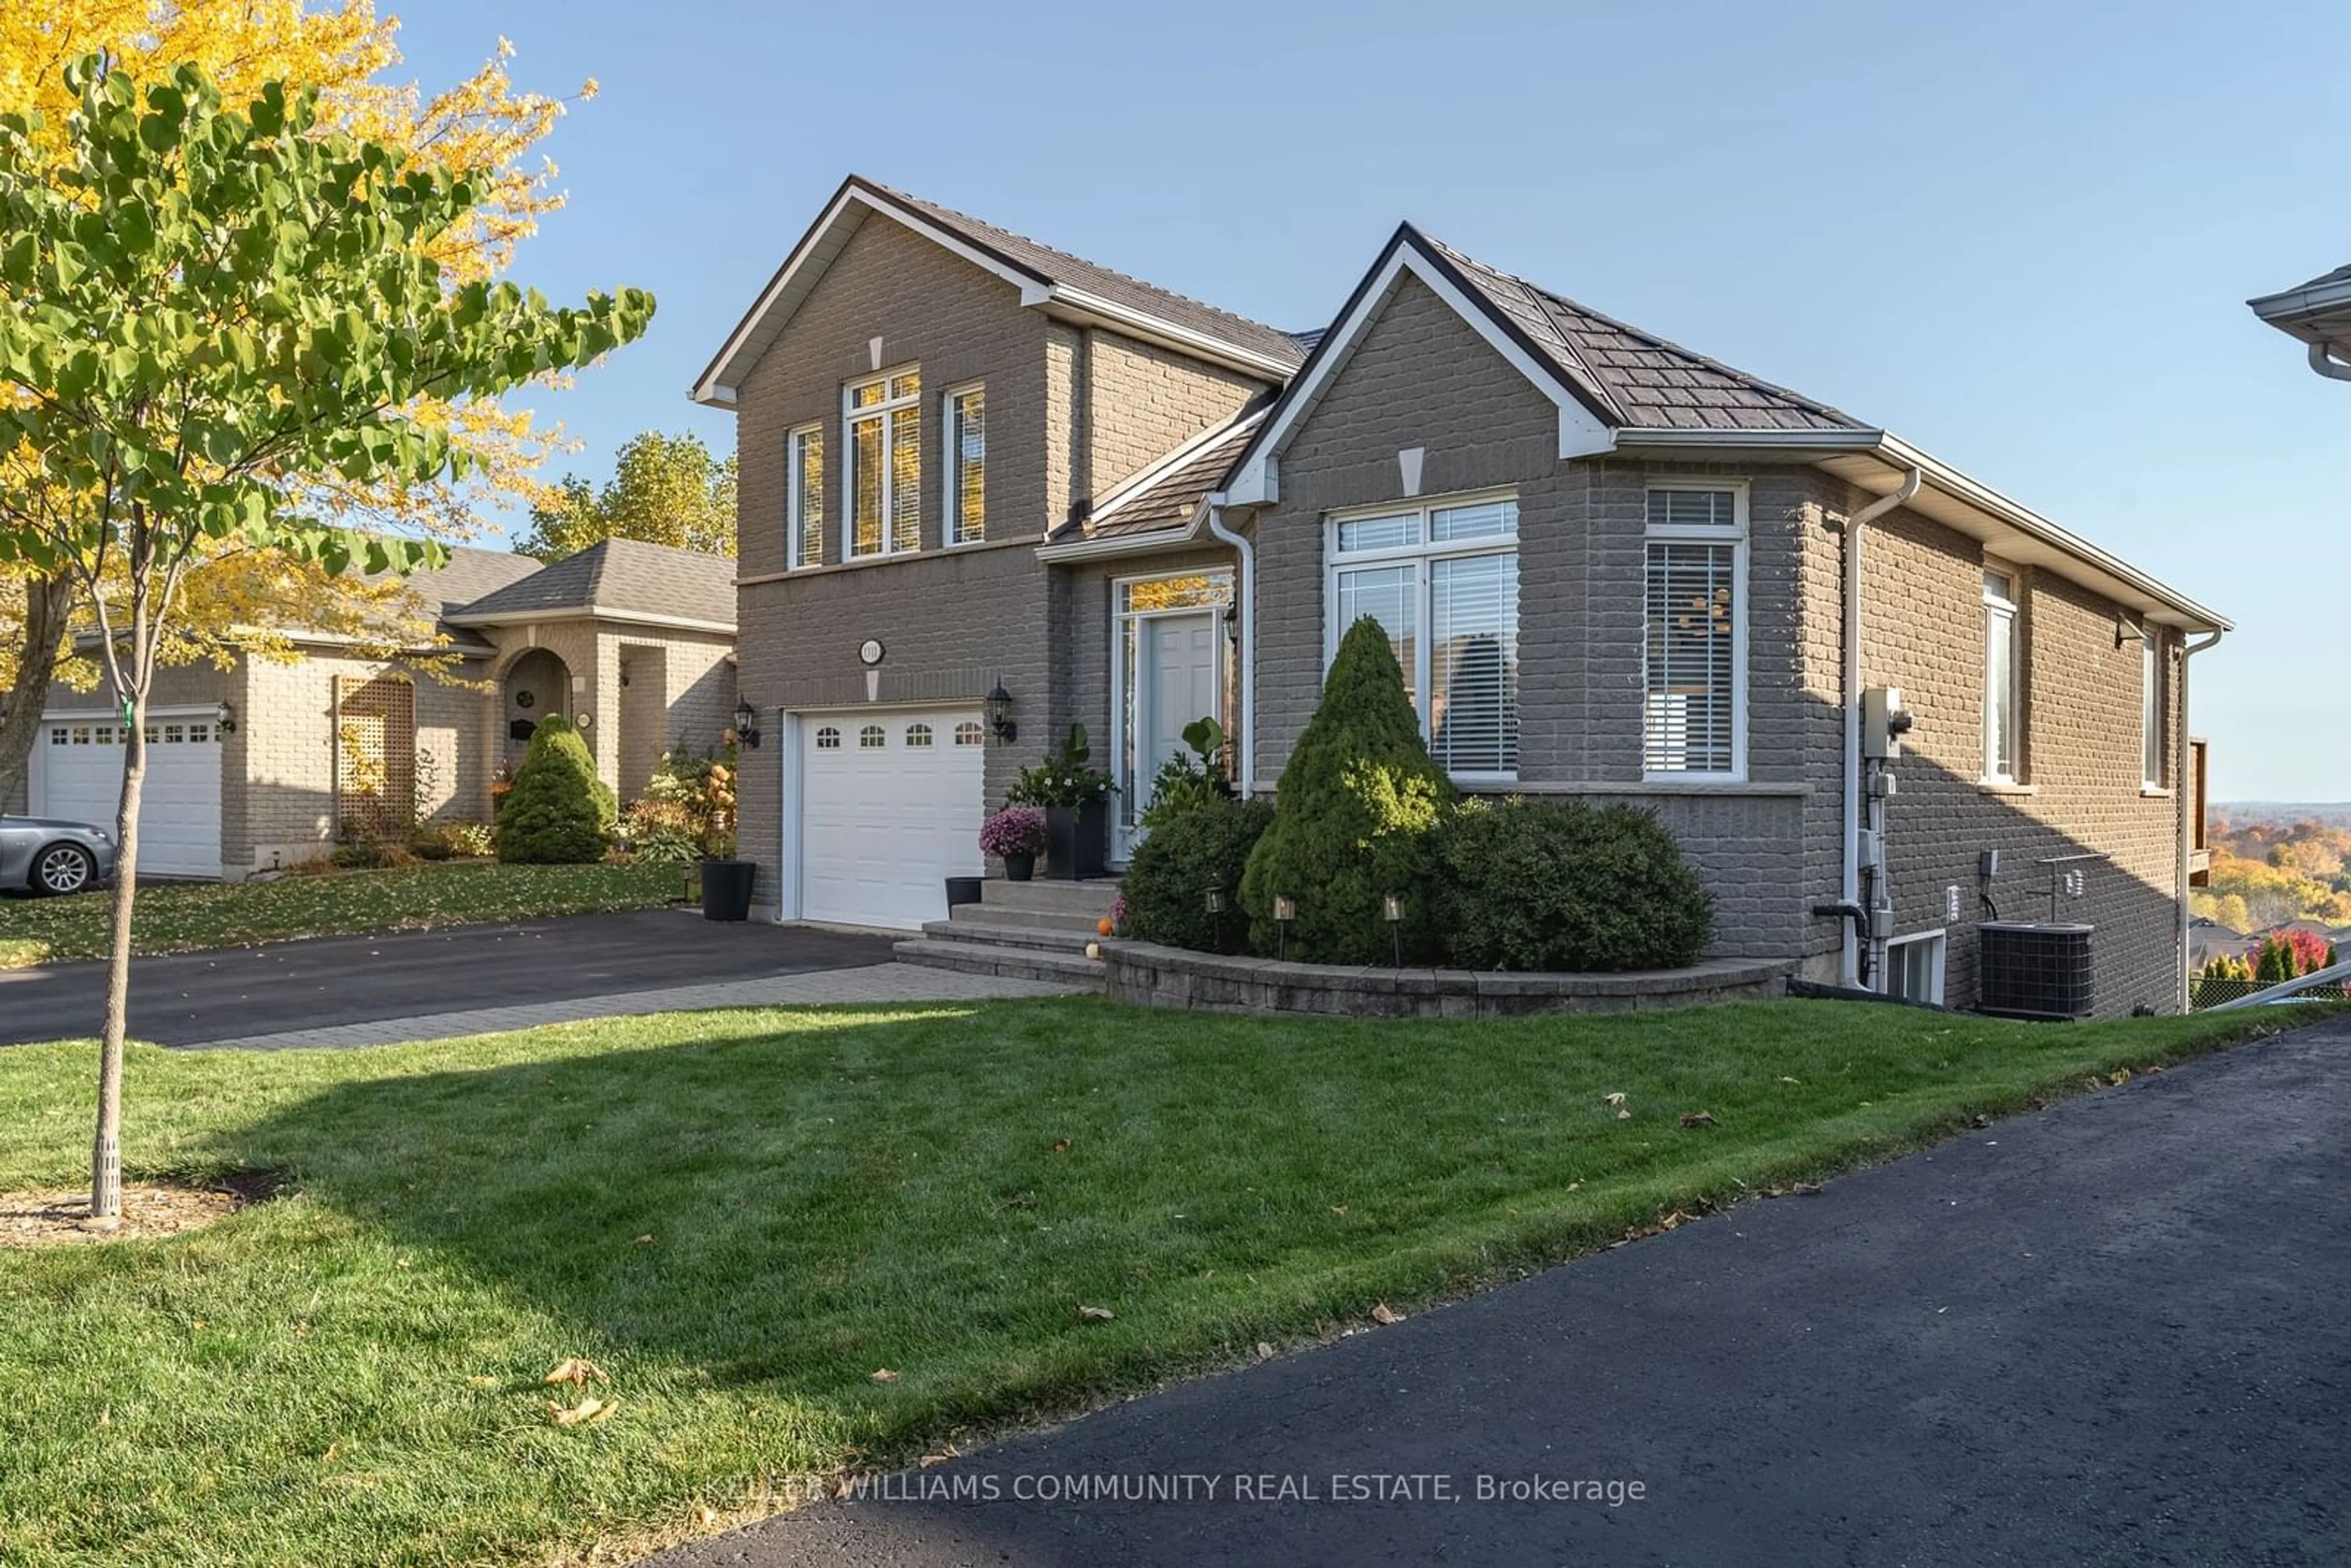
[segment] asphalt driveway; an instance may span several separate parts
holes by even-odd
[[[2351,1537],[2351,1020],[2317,1026],[1997,1125],[1913,1158],[1834,1182],[1819,1196],[1754,1204],[1352,1340],[1176,1389],[888,1481],[860,1501],[825,1504],[654,1560],[667,1568],[800,1564],[1704,1563],[1708,1564],[2311,1563],[2344,1562]]]
[[[139,1039],[174,1046],[408,1017],[888,963],[890,938],[751,923],[712,923],[686,911],[663,909],[573,916],[376,936],[323,937],[200,953],[137,958],[132,965],[131,1033]],[[0,970],[0,1045],[92,1035],[101,1016],[106,966],[90,962]]]

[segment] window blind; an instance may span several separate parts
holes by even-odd
[[[1517,580],[1515,553],[1437,559],[1430,562],[1430,750],[1438,764],[1453,774],[1513,774],[1519,761]]]
[[[1644,768],[1650,772],[1732,773],[1737,770],[1735,720],[1735,641],[1737,544],[1652,539],[1647,544]],[[1708,492],[1656,492],[1651,497],[1653,517],[1662,498],[1669,510],[1713,497]]]

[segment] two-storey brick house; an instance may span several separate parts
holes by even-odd
[[[1113,861],[1132,843],[1137,797],[1192,717],[1224,719],[1246,787],[1269,791],[1310,713],[1341,630],[1364,613],[1389,627],[1435,754],[1471,790],[1638,802],[1670,825],[1718,898],[1717,950],[1924,998],[1971,1003],[1980,920],[2051,915],[2093,926],[2099,1011],[2179,1005],[2192,760],[2184,730],[2188,656],[2226,624],[2207,609],[1891,435],[1399,230],[1323,331],[1290,335],[1242,320],[903,195],[852,179],[795,251],[695,391],[739,414],[742,691],[777,716],[774,744],[745,759],[742,835],[773,916],[908,926],[941,913],[944,876],[982,870],[972,834],[1016,768],[1081,722],[1123,783]],[[1880,834],[1868,833],[1862,694],[1898,686],[1912,721]],[[1015,699],[1019,738],[998,738],[983,706],[999,685]],[[1886,904],[1876,948],[1835,905]]]

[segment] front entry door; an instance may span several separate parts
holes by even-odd
[[[1162,765],[1171,757],[1190,754],[1181,732],[1196,719],[1217,715],[1217,620],[1214,612],[1149,617],[1141,621],[1136,724],[1136,812],[1148,806],[1153,784]]]

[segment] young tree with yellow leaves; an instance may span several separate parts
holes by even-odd
[[[359,0],[53,0],[43,5],[0,5],[0,112],[40,117],[27,147],[32,160],[59,159],[77,97],[63,83],[68,64],[93,54],[134,75],[163,74],[183,64],[197,67],[233,100],[272,80],[317,89],[321,121],[399,152],[404,167],[465,172],[480,198],[461,222],[423,242],[450,287],[496,276],[544,214],[562,204],[552,163],[530,155],[565,110],[562,99],[516,90],[506,42],[474,76],[434,94],[398,79],[397,21]],[[435,640],[431,618],[390,578],[371,581],[233,540],[207,541],[187,566],[179,629],[159,652],[165,663],[291,656],[290,632],[320,630],[346,639],[362,654],[402,658],[429,668],[447,663],[415,654]],[[324,520],[444,538],[463,538],[485,506],[528,509],[559,498],[537,472],[562,438],[493,397],[457,401],[425,395],[412,412],[421,423],[441,429],[466,462],[465,475],[288,477],[289,498]],[[94,630],[89,606],[64,573],[0,562],[0,804],[19,786],[53,677],[95,681],[99,661],[67,658],[72,632]],[[26,493],[49,482],[22,450],[0,455],[0,494],[22,507],[89,508],[93,497]],[[549,371],[525,384],[555,385],[560,372]]]

